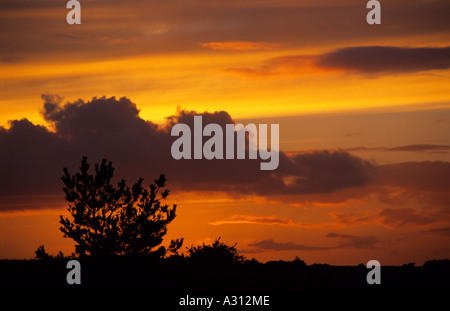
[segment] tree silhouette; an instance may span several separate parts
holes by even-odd
[[[49,259],[50,257],[50,256],[45,249],[45,247],[44,245],[40,245],[36,251],[35,250],[35,255],[36,259],[45,260]]]
[[[149,191],[142,187],[142,177],[130,188],[123,179],[119,181],[116,188],[111,183],[114,173],[113,163],[103,159],[101,165],[95,164],[95,174],[90,174],[87,157],[82,157],[80,172],[70,176],[68,169],[64,167],[64,174],[61,178],[65,186],[63,190],[69,203],[68,210],[73,217],[73,221],[60,216],[61,230],[65,236],[75,241],[75,253],[80,256],[88,255],[98,257],[104,256],[148,254],[152,253],[163,257],[167,252],[166,248],[162,246],[155,250],[162,242],[164,236],[167,232],[167,225],[175,219],[176,204],[171,207],[161,202],[169,196],[169,190],[165,189],[166,178],[162,174],[149,187]],[[171,240],[168,251],[175,252],[182,246],[183,239]]]
[[[66,258],[62,252],[63,251],[59,251],[59,252],[56,256],[56,257],[47,253],[47,252],[44,245],[40,245],[35,252],[35,258],[41,260],[58,259],[62,259]]]

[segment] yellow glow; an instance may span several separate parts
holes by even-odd
[[[408,106],[421,103],[446,103],[450,97],[448,86],[450,81],[450,71],[431,71],[424,73],[372,76],[319,69],[306,60],[303,68],[282,68],[269,76],[254,77],[228,70],[232,68],[261,68],[267,61],[276,57],[295,55],[307,55],[313,51],[290,50],[289,51],[225,52],[206,51],[201,53],[146,55],[129,58],[73,63],[61,61],[54,62],[10,64],[3,67],[0,76],[3,94],[0,104],[1,125],[5,125],[8,119],[27,117],[33,122],[43,124],[38,112],[42,106],[41,94],[46,92],[60,94],[68,101],[79,99],[89,100],[95,96],[126,96],[136,103],[141,112],[141,117],[161,124],[166,116],[174,114],[178,106],[184,109],[200,111],[226,110],[233,118],[244,118],[344,111],[396,106]],[[18,92],[24,83],[27,87],[26,95]]]

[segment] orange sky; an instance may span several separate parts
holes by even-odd
[[[126,97],[137,105],[139,118],[163,125],[166,117],[176,114],[178,108],[200,112],[226,111],[234,121],[246,123],[280,123],[280,149],[288,155],[305,155],[298,159],[319,158],[321,150],[341,152],[327,157],[350,155],[368,162],[377,170],[373,178],[358,186],[337,186],[340,180],[319,180],[316,188],[308,192],[267,194],[252,184],[248,193],[236,191],[228,177],[217,175],[217,188],[207,191],[195,186],[187,192],[174,175],[174,201],[179,205],[177,219],[170,225],[167,239],[184,236],[186,246],[221,237],[249,257],[264,261],[299,257],[309,263],[358,264],[374,258],[385,264],[422,263],[428,259],[450,257],[450,205],[449,180],[441,172],[450,172],[450,55],[448,1],[417,1],[408,5],[399,0],[382,3],[382,25],[368,25],[365,20],[366,8],[360,1],[279,1],[257,0],[233,1],[135,1],[127,2],[82,0],[82,25],[68,25],[65,20],[67,9],[56,1],[47,0],[30,3],[25,1],[4,1],[0,6],[0,147],[0,157],[3,171],[14,165],[4,159],[14,159],[32,136],[14,137],[8,121],[26,118],[35,125],[40,124],[53,131],[55,124],[44,118],[42,94],[58,94],[64,98],[61,104],[81,99],[86,103],[94,97]],[[15,190],[12,186],[0,194],[0,258],[29,258],[41,243],[52,253],[72,251],[72,244],[60,235],[58,218],[65,210],[62,192],[36,193]],[[117,164],[116,173],[132,182],[136,174],[121,155],[110,159]],[[22,155],[31,171],[40,172],[39,163]],[[320,191],[322,183],[333,182],[333,191]],[[59,157],[58,164],[74,167],[78,164]],[[0,175],[1,186],[9,184],[8,174]],[[143,177],[150,180],[155,177],[144,170]],[[289,174],[283,171],[280,176],[288,180]],[[246,179],[236,174],[235,179]]]

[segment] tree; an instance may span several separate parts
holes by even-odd
[[[50,256],[45,249],[45,247],[44,245],[40,245],[36,251],[35,250],[35,255],[36,259],[42,260],[46,260],[50,258]]]
[[[167,250],[162,246],[155,250],[162,242],[164,236],[167,232],[167,225],[173,221],[176,215],[176,205],[171,206],[162,203],[169,194],[169,190],[165,189],[166,177],[162,174],[149,187],[149,191],[141,186],[144,179],[140,178],[130,189],[122,178],[115,187],[111,184],[114,173],[113,163],[103,159],[101,165],[95,164],[95,174],[90,174],[87,157],[82,157],[80,172],[70,176],[68,169],[64,168],[64,174],[61,178],[65,186],[63,190],[69,203],[68,210],[73,217],[73,221],[60,216],[61,230],[65,236],[75,241],[75,253],[80,256],[88,255],[93,256],[133,255],[153,253],[163,257]],[[175,252],[182,246],[183,239],[171,240],[168,251]]]
[[[187,250],[189,257],[192,261],[197,262],[204,264],[223,264],[240,263],[244,263],[245,257],[239,254],[236,248],[236,244],[229,246],[224,243],[220,242],[220,237],[214,241],[212,245],[207,245],[204,243],[200,246],[192,246]]]
[[[35,258],[41,260],[58,259],[62,259],[66,258],[62,252],[63,251],[59,251],[59,252],[56,256],[56,257],[47,253],[47,252],[44,245],[40,245],[35,252]]]

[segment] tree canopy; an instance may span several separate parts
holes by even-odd
[[[64,233],[64,237],[72,238],[75,242],[75,253],[79,256],[103,256],[153,254],[164,256],[167,251],[175,253],[182,245],[183,239],[172,240],[167,249],[162,245],[158,248],[167,232],[167,225],[173,221],[176,215],[176,205],[169,206],[163,203],[169,194],[169,190],[165,188],[166,178],[162,173],[146,190],[142,185],[144,179],[140,178],[132,187],[127,186],[126,181],[121,179],[115,187],[111,182],[115,172],[112,163],[103,158],[101,165],[96,164],[94,174],[89,173],[90,165],[87,161],[87,157],[83,157],[78,172],[72,176],[66,167],[61,178],[65,186],[63,190],[69,203],[68,208],[73,220],[60,216],[60,230]]]

